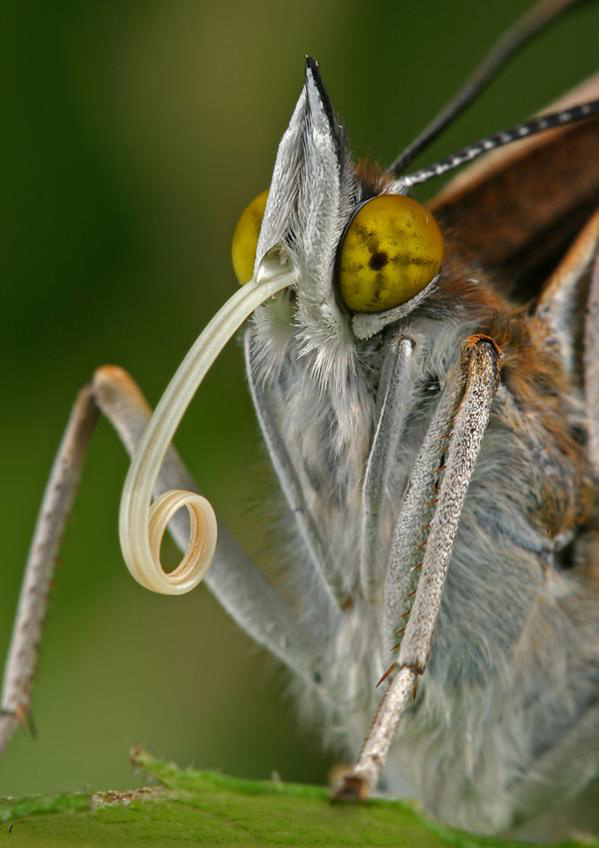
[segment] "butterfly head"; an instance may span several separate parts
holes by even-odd
[[[232,250],[234,268],[241,284],[250,279],[266,255],[280,246],[297,270],[294,319],[312,338],[321,339],[348,335],[362,337],[371,335],[391,320],[410,312],[437,279],[443,255],[443,237],[430,211],[400,190],[389,191],[393,184],[389,177],[356,166],[352,159],[345,130],[340,123],[323,84],[317,64],[308,57],[304,84],[290,123],[280,143],[270,188],[256,197],[241,216],[234,235]]]

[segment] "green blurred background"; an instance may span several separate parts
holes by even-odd
[[[98,364],[114,361],[129,369],[154,404],[197,333],[235,287],[229,260],[230,234],[244,205],[268,183],[276,149],[301,87],[305,52],[317,57],[337,109],[349,128],[355,152],[386,163],[448,97],[498,33],[529,5],[527,0],[429,0],[424,4],[393,0],[305,0],[301,3],[180,0],[134,0],[37,3],[17,0],[0,5],[0,74],[2,127],[0,256],[3,292],[1,453],[2,591],[0,595],[0,653],[6,653],[29,538],[48,470],[74,395]],[[274,769],[285,779],[323,781],[334,755],[321,752],[317,729],[299,728],[294,706],[284,695],[285,675],[236,628],[203,587],[183,598],[162,598],[137,587],[124,568],[117,543],[117,508],[128,461],[105,422],[96,435],[57,570],[33,703],[39,738],[19,733],[0,767],[0,795],[133,784],[126,752],[136,742],[182,764],[219,768],[238,775],[268,777]],[[272,557],[255,506],[271,483],[245,388],[239,348],[231,344],[202,388],[177,438],[178,446],[219,513],[262,564]],[[588,3],[526,49],[474,109],[422,158],[430,159],[523,118],[593,71],[597,60],[597,5]]]

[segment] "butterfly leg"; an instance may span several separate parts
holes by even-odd
[[[367,599],[372,599],[377,583],[377,546],[380,512],[388,484],[388,478],[408,417],[411,377],[410,372],[414,348],[414,342],[393,330],[386,342],[387,352],[381,377],[378,402],[379,412],[378,421],[366,467],[362,492],[363,510],[361,537],[361,550],[360,573],[362,592]]]
[[[35,674],[43,624],[56,556],[82,471],[87,447],[101,411],[111,422],[130,454],[135,448],[150,418],[150,408],[133,380],[121,368],[106,366],[97,371],[91,384],[81,390],[75,402],[46,487],[27,561],[11,642],[5,667],[0,714],[0,755],[19,724],[31,725],[30,710],[31,688]],[[318,651],[311,636],[301,626],[284,600],[265,579],[233,537],[219,524],[219,537],[214,562],[205,579],[210,589],[231,616],[250,636],[302,676],[313,681],[321,677],[318,661]],[[157,484],[157,492],[175,488],[198,490],[175,450],[171,448],[167,454]],[[185,550],[187,543],[186,516],[181,512],[174,517],[169,528],[176,542]]]
[[[426,540],[417,587],[397,659],[387,673],[387,687],[354,768],[346,777],[338,793],[339,797],[364,797],[376,785],[401,716],[410,702],[419,677],[424,673],[429,657],[448,567],[462,509],[487,425],[499,378],[499,357],[496,347],[488,337],[474,336],[465,341],[458,371],[448,383],[432,421],[408,485],[398,524],[397,541],[405,540],[411,552],[418,537],[417,526],[423,528]],[[447,444],[445,466],[438,492],[431,476],[444,440]],[[396,605],[393,597],[386,607],[394,613]],[[428,505],[432,501],[432,517],[428,528]],[[393,545],[391,569],[397,546]],[[396,620],[390,623],[395,630]]]

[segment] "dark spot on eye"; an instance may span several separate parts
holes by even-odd
[[[383,251],[377,251],[371,255],[369,262],[369,267],[376,271],[379,271],[387,265],[389,258],[387,254]]]

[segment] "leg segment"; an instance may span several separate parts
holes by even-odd
[[[487,339],[475,339],[466,343],[471,346],[468,357],[466,385],[463,398],[454,420],[447,454],[446,469],[441,485],[437,504],[426,546],[421,576],[399,655],[399,665],[415,667],[422,675],[429,658],[434,628],[438,614],[448,566],[463,506],[479,454],[499,379],[499,366],[497,348]]]
[[[435,499],[443,467],[453,420],[464,392],[468,353],[466,354],[449,377],[444,391],[440,398],[415,462],[400,509],[393,535],[385,579],[385,614],[387,625],[386,646],[390,654],[395,649],[405,627],[409,608],[408,599],[412,597],[420,577],[425,547],[435,507]]]
[[[66,520],[70,511],[82,470],[86,449],[98,418],[98,411],[91,386],[86,386],[80,392],[76,400],[48,480],[28,557],[3,679],[0,719],[0,756],[19,723],[27,725],[29,718],[30,691],[35,672],[43,623],[54,566]]]
[[[439,404],[439,414],[433,418],[425,442],[430,444],[429,435],[446,436],[448,431],[441,433],[438,429],[440,422],[455,402],[456,386],[465,386],[453,420],[447,450],[446,467],[427,538],[421,574],[397,662],[393,664],[388,674],[389,682],[386,690],[353,772],[347,777],[341,795],[361,796],[375,786],[394,737],[398,722],[409,701],[409,695],[427,666],[448,567],[462,509],[481,446],[498,383],[499,367],[497,350],[489,338],[473,337],[466,341],[457,382],[449,386]],[[403,511],[409,507],[410,497],[424,504],[424,497],[416,494],[426,485],[429,498],[433,497],[429,480],[417,476],[418,464],[411,477],[398,526],[404,522]],[[418,456],[422,466],[426,467],[422,453]]]
[[[410,368],[414,345],[412,341],[394,332],[388,340],[388,350],[381,379],[383,393],[378,422],[367,463],[362,493],[363,511],[360,572],[362,591],[366,598],[372,598],[377,580],[376,566],[378,530],[380,512],[387,486],[390,469],[406,424],[410,383]]]
[[[136,385],[121,368],[107,366],[97,371],[93,383],[82,390],[77,398],[47,484],[27,562],[15,624],[4,675],[0,719],[0,754],[8,743],[19,723],[24,723],[29,711],[31,687],[35,672],[42,627],[57,552],[81,473],[88,443],[101,410],[114,426],[129,452],[134,450],[150,417],[150,409]],[[299,674],[311,680],[322,672],[318,665],[318,651],[311,636],[300,626],[291,610],[278,593],[265,579],[231,535],[219,525],[219,538],[214,562],[206,578],[209,587],[233,619],[253,638]],[[196,486],[175,450],[171,448],[166,456],[157,485],[157,490],[184,488],[198,491]],[[173,518],[170,529],[177,543],[185,549],[187,542],[186,515],[182,511]]]
[[[298,528],[315,570],[319,577],[321,589],[319,601],[321,606],[343,608],[346,598],[331,558],[331,554],[323,538],[305,499],[300,480],[279,431],[265,392],[257,380],[252,349],[251,333],[246,332],[244,339],[244,349],[249,386],[259,425],[275,471],[289,507],[294,516]]]

